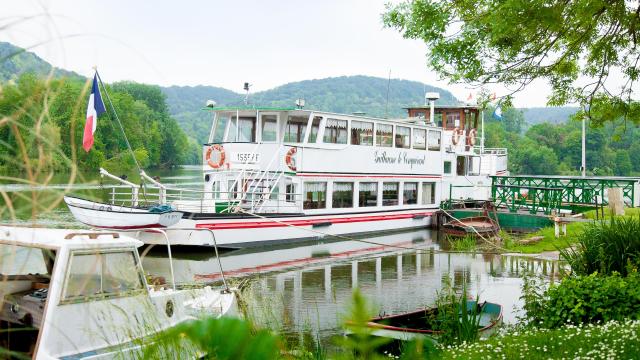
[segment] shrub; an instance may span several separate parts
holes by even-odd
[[[614,216],[608,221],[597,222],[587,225],[577,239],[577,243],[574,248],[568,248],[560,251],[562,257],[569,263],[573,272],[579,275],[586,275],[596,272],[603,274],[611,274],[615,272],[625,276],[629,268],[638,264],[640,257],[640,216],[619,218]]]
[[[527,315],[534,324],[549,328],[556,328],[568,323],[573,324],[604,322],[612,320],[640,319],[640,274],[633,270],[627,277],[623,277],[616,273],[609,276],[594,274],[583,276],[568,277],[564,279],[557,285],[553,285],[540,296],[523,297],[526,303]]]

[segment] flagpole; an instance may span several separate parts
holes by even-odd
[[[99,82],[102,87],[113,113],[116,120],[122,132],[127,146],[129,151],[130,151],[133,158],[135,164],[139,172],[143,172],[137,160],[130,144],[127,137],[123,126],[119,118],[104,84],[96,67],[95,72]]]
[[[485,140],[484,123],[484,109],[482,109],[481,112],[481,153],[484,153]]]
[[[587,119],[583,118],[582,123],[582,137],[581,142],[582,140],[582,154],[581,171],[582,177],[586,177],[586,150],[585,146],[586,144],[586,124],[585,126],[586,120]]]

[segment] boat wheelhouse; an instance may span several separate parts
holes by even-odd
[[[203,145],[203,163],[204,189],[189,199],[183,191],[178,199],[165,191],[163,201],[186,213],[177,226],[204,228],[214,231],[219,247],[247,247],[283,241],[290,242],[328,236],[342,236],[428,227],[441,201],[451,199],[488,199],[490,195],[490,176],[506,172],[506,149],[483,149],[478,143],[479,108],[472,106],[434,107],[434,122],[426,115],[428,108],[408,108],[409,118],[387,119],[293,108],[209,107],[204,110],[212,112],[213,119],[208,143]],[[207,245],[206,240],[197,234],[176,235],[171,239],[175,244]],[[144,242],[160,243],[151,236],[144,236]]]

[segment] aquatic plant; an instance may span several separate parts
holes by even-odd
[[[612,216],[609,221],[601,221],[588,224],[577,238],[577,243],[572,247],[560,250],[561,257],[570,264],[573,273],[579,275],[586,275],[596,272],[603,274],[611,274],[615,272],[624,276],[640,263],[640,216],[626,217],[620,217]]]
[[[481,311],[478,307],[478,297],[473,301],[469,301],[466,285],[463,285],[462,293],[458,295],[450,285],[445,283],[443,290],[439,292],[435,302],[436,312],[431,315],[427,320],[431,325],[434,330],[442,331],[438,338],[438,342],[447,345],[458,344],[464,342],[473,342],[478,340],[478,332],[481,315]]]
[[[447,236],[446,239],[451,250],[455,251],[466,252],[472,252],[477,250],[477,242],[474,236],[471,235],[467,235],[463,237],[459,237]]]

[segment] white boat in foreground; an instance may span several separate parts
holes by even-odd
[[[0,227],[0,348],[37,359],[84,359],[141,358],[143,351],[153,343],[153,335],[186,321],[206,316],[215,317],[237,315],[235,292],[228,289],[216,290],[209,288],[177,290],[174,280],[168,285],[148,285],[137,250],[143,242],[115,233],[38,228]],[[192,355],[193,347],[188,346],[163,350],[175,358]],[[157,284],[163,281],[152,281]]]

